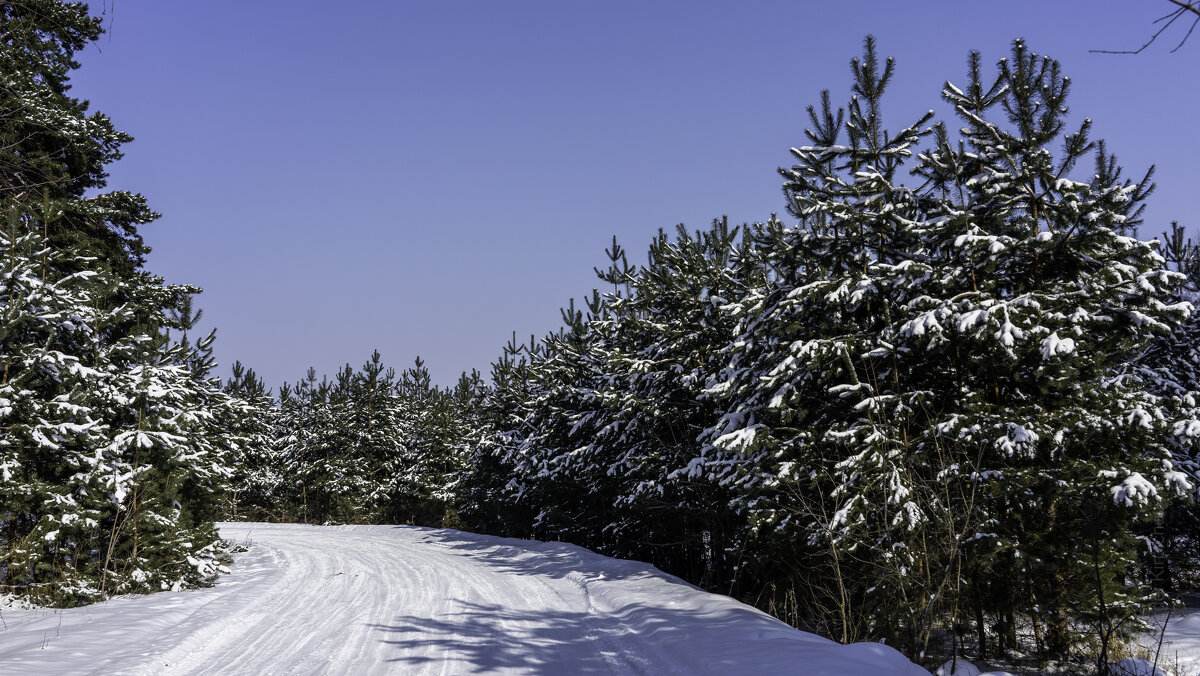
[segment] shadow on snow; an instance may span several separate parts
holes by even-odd
[[[654,577],[665,583],[679,585],[692,589],[701,589],[673,575],[662,572],[651,564],[632,560],[610,558],[572,544],[561,542],[545,542],[488,536],[447,529],[430,529],[424,533],[426,541],[455,551],[479,563],[483,563],[502,573],[524,576],[536,576],[558,579],[571,577],[588,581],[600,579],[615,580]]]
[[[660,647],[692,639],[698,616],[695,612],[639,605],[625,608],[618,617],[582,612],[519,609],[457,600],[458,611],[436,618],[401,615],[394,623],[370,625],[373,629],[385,634],[383,643],[394,646],[398,654],[387,661],[412,665],[441,661],[457,663],[470,674],[512,670],[531,674],[658,673],[663,665],[651,656]],[[703,614],[704,631],[728,631],[735,635],[745,629],[746,614],[729,610]],[[706,663],[704,667],[716,674],[739,666],[730,654],[729,664],[722,666],[719,660]]]

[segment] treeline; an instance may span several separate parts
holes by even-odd
[[[576,542],[609,554],[644,559],[696,583],[751,600],[796,624],[845,641],[883,639],[915,656],[938,646],[978,657],[1032,650],[1042,659],[1087,655],[1104,663],[1110,648],[1139,629],[1138,614],[1193,575],[1197,558],[1197,324],[1189,302],[1197,288],[1197,251],[1177,227],[1160,244],[1135,238],[1151,174],[1131,182],[1102,142],[1089,139],[1090,121],[1066,127],[1068,83],[1053,60],[1034,54],[1019,40],[990,76],[973,53],[964,86],[947,83],[942,96],[957,112],[958,137],[931,113],[891,130],[881,114],[894,63],[879,60],[871,40],[853,62],[852,96],[846,108],[835,108],[827,91],[809,112],[808,145],[793,149],[796,165],[781,170],[791,225],[773,217],[764,224],[659,234],[640,266],[614,241],[599,291],[563,310],[563,327],[549,336],[505,347],[486,384],[470,376],[451,392],[429,387],[419,367],[397,380],[380,376],[378,358],[325,384],[310,377],[283,390],[269,466],[288,478],[273,489],[244,489],[262,501],[253,515],[278,513],[281,518],[458,523],[482,532]]]
[[[347,364],[334,378],[318,380],[311,367],[303,380],[280,387],[278,404],[268,394],[260,377],[236,362],[224,390],[247,404],[247,413],[235,431],[249,441],[234,462],[227,507],[228,518],[311,523],[399,523],[458,526],[453,476],[462,469],[465,446],[471,442],[468,416],[483,385],[478,376],[464,376],[455,389],[433,387],[428,370],[420,359],[399,375],[385,364],[376,350],[358,371]]]

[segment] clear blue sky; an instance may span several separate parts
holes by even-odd
[[[359,366],[375,347],[398,369],[424,356],[437,383],[450,384],[462,370],[486,370],[513,330],[526,337],[553,329],[568,298],[588,295],[613,234],[639,259],[655,231],[682,222],[695,229],[726,213],[732,222],[761,221],[784,208],[775,167],[789,163],[788,147],[804,143],[805,110],[825,87],[843,101],[849,84],[848,59],[859,54],[864,34],[873,33],[899,68],[886,112],[896,128],[938,103],[944,80],[962,81],[968,49],[980,49],[989,65],[1005,55],[1015,36],[1061,61],[1074,84],[1073,114],[1094,118],[1096,135],[1107,139],[1131,175],[1157,163],[1159,188],[1147,211],[1146,237],[1157,235],[1174,219],[1196,227],[1200,36],[1170,55],[1183,32],[1173,32],[1138,57],[1095,54],[1087,50],[1136,48],[1153,32],[1152,21],[1170,9],[1165,0],[1089,0],[765,2],[318,2],[107,0],[108,35],[82,55],[74,90],[136,138],[112,172],[111,187],[143,192],[163,218],[141,230],[153,250],[147,267],[169,281],[201,285],[206,325],[219,327],[216,351],[223,375],[235,358],[260,371],[270,387],[299,378],[309,365],[329,374],[346,361]]]

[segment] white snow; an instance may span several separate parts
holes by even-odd
[[[1073,339],[1069,338],[1059,338],[1057,332],[1052,332],[1041,344],[1041,353],[1044,360],[1048,360],[1055,356],[1062,355],[1068,355],[1075,351],[1075,343]]]
[[[1157,497],[1157,488],[1137,472],[1133,472],[1122,483],[1109,488],[1115,504],[1130,507],[1139,502],[1148,502]]]
[[[980,676],[982,671],[973,664],[961,659],[956,660],[952,659],[947,661],[935,671],[935,676]]]
[[[1151,619],[1151,624],[1157,627],[1156,631],[1143,637],[1140,643],[1150,658],[1140,665],[1142,673],[1153,674],[1153,657],[1157,653],[1157,666],[1161,673],[1176,673],[1182,676],[1195,676],[1200,674],[1200,611],[1192,609],[1182,611],[1176,610],[1169,617],[1165,614],[1161,614]],[[1159,640],[1162,622],[1166,622],[1166,628],[1162,635],[1162,642],[1160,647]],[[1139,673],[1131,668],[1134,664],[1128,664],[1126,672]]]
[[[0,609],[0,674],[372,674],[783,674],[928,675],[892,648],[872,643],[844,645],[795,629],[731,598],[707,593],[643,563],[607,558],[573,545],[495,538],[456,531],[394,526],[317,527],[300,525],[221,523],[221,535],[249,548],[236,556],[233,571],[213,588],[114,598],[101,604],[69,610]]]

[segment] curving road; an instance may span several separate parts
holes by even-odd
[[[388,526],[322,527],[285,524],[222,523],[221,535],[247,547],[236,558],[232,573],[213,588],[115,599],[82,609],[0,610],[0,674],[481,674],[782,674],[929,674],[890,649],[876,644],[841,645],[790,628],[760,612],[728,598],[703,592],[646,564],[607,558],[571,545],[486,537],[457,531]]]

